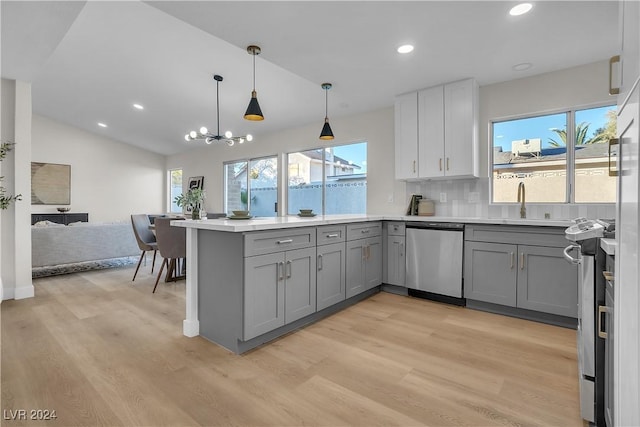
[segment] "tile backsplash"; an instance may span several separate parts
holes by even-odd
[[[424,197],[431,199],[435,202],[435,216],[471,217],[506,218],[515,219],[520,218],[520,206],[516,204],[489,204],[489,178],[479,178],[477,179],[407,182],[406,189],[408,199],[413,194],[420,194]],[[603,218],[615,218],[616,210],[615,204],[540,204],[526,203],[527,219],[545,219],[545,214],[548,214],[550,219],[572,219],[578,217],[585,217],[590,219]],[[446,202],[441,202],[441,194],[445,194]]]

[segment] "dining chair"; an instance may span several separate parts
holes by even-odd
[[[145,256],[147,251],[153,251],[153,259],[151,272],[153,273],[158,246],[157,245],[156,238],[150,228],[150,222],[148,216],[145,214],[131,214],[131,220],[133,229],[136,240],[139,247],[142,252],[135,271],[132,281],[134,282],[143,259]]]
[[[163,258],[163,262],[157,276],[155,284],[152,292],[155,293],[160,278],[165,267],[167,267],[167,273],[166,282],[170,278],[177,281],[180,277],[176,276],[177,267],[176,265],[178,260],[186,258],[186,229],[182,227],[172,227],[170,224],[171,221],[184,220],[184,218],[156,218],[154,223],[155,225],[156,238],[160,254]]]

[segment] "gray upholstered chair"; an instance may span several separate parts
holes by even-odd
[[[160,255],[164,258],[153,289],[154,294],[165,266],[168,268],[167,277],[171,277],[174,280],[178,280],[177,269],[177,261],[186,258],[186,229],[181,227],[171,227],[170,221],[181,220],[185,218],[156,218],[154,222],[157,242]]]
[[[138,245],[142,252],[135,271],[132,281],[135,281],[138,271],[147,251],[153,251],[153,259],[151,272],[153,273],[155,262],[157,249],[158,249],[155,236],[150,228],[150,222],[148,216],[145,214],[131,214],[131,220],[135,237]]]

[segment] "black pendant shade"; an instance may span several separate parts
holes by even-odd
[[[328,120],[329,119],[325,119],[325,123],[324,124],[320,135],[320,139],[325,140],[330,140],[334,139],[334,136]]]
[[[255,56],[261,53],[260,47],[253,45],[247,46],[247,52],[253,56],[253,88],[250,101],[247,109],[244,116],[245,119],[253,121],[260,121],[264,120],[264,117],[258,102],[257,97],[257,93],[255,89]]]
[[[328,90],[332,88],[332,83],[324,83],[320,86],[325,90],[325,121],[319,138],[322,140],[334,140],[334,135],[330,126],[328,116]]]
[[[259,121],[264,120],[264,117],[258,102],[257,98],[257,94],[255,90],[254,90],[251,97],[250,102],[244,116],[245,119],[255,121]]]

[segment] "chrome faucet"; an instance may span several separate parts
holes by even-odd
[[[520,212],[520,217],[522,218],[526,218],[525,197],[525,186],[524,182],[520,182],[518,186],[517,199],[518,202],[521,203]]]

